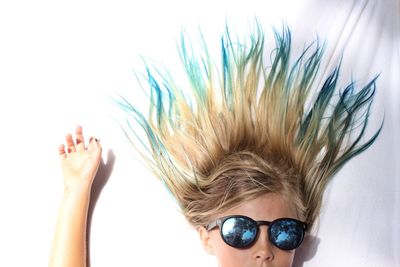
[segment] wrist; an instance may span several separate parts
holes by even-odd
[[[64,196],[69,197],[80,197],[78,198],[86,197],[90,197],[91,187],[90,185],[65,185],[64,190]]]

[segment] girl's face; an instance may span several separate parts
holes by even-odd
[[[208,232],[204,227],[199,228],[200,237],[204,248],[207,252],[216,256],[220,267],[288,267],[292,266],[295,251],[285,251],[276,247],[268,240],[267,225],[261,225],[258,238],[251,247],[243,249],[239,249],[229,246],[222,240],[218,227]],[[287,217],[296,218],[295,210],[279,195],[270,193],[259,197],[253,200],[248,201],[223,213],[219,214],[218,218],[230,215],[244,215],[256,220],[272,221],[278,218]]]

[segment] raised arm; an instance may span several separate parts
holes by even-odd
[[[90,198],[91,185],[95,176],[101,160],[101,153],[102,149],[97,139],[91,137],[86,147],[82,133],[82,129],[79,125],[76,129],[75,142],[71,134],[66,134],[66,147],[63,143],[59,148],[59,152],[64,180],[64,193],[63,198],[59,212],[51,252],[49,263],[49,267],[81,267],[86,266],[86,234],[87,216]]]

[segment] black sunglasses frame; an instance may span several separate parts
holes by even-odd
[[[206,230],[208,231],[212,230],[218,226],[220,233],[221,237],[226,244],[232,247],[239,248],[247,248],[253,245],[256,240],[257,240],[259,232],[259,226],[264,225],[268,226],[268,236],[270,242],[275,246],[283,250],[291,250],[295,249],[300,246],[304,239],[305,233],[308,228],[307,224],[299,220],[292,218],[279,218],[272,221],[267,221],[259,220],[261,221],[256,221],[249,217],[242,215],[232,215],[219,218],[206,225]],[[256,231],[255,238],[247,245],[243,247],[238,247],[228,243],[225,239],[222,231],[222,227],[225,221],[232,218],[243,218],[255,223],[256,227]],[[288,220],[293,221],[297,223],[303,227],[303,233],[301,239],[299,243],[296,247],[289,249],[285,249],[278,246],[272,241],[271,236],[271,231],[270,233],[271,228],[269,226],[283,220]]]

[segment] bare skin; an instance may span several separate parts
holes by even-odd
[[[49,267],[81,267],[86,266],[86,234],[87,216],[90,198],[90,193],[92,184],[100,163],[102,149],[97,139],[91,137],[87,146],[85,144],[81,126],[77,126],[75,132],[75,141],[70,133],[65,136],[66,145],[60,144],[58,151],[60,157],[62,172],[64,179],[64,193],[63,198],[59,212],[51,252],[49,263]]]

